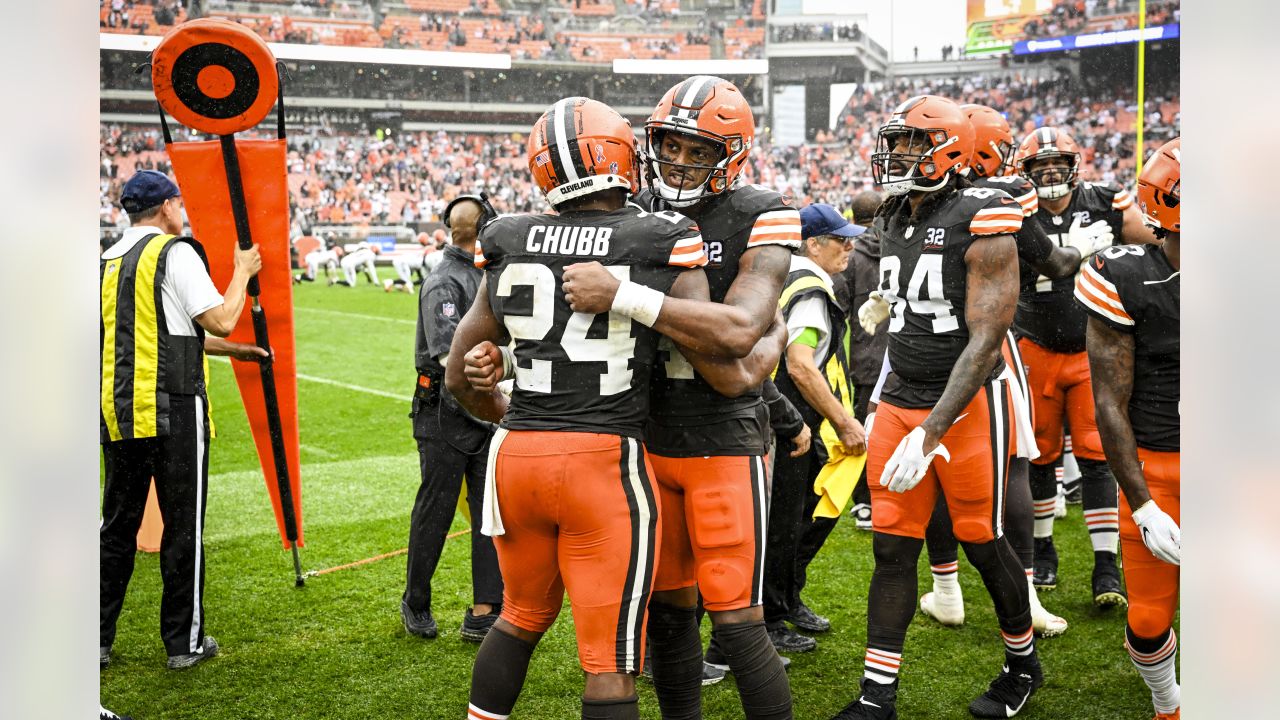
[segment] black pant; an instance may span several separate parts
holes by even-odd
[[[170,395],[170,434],[164,437],[116,441],[103,444],[105,476],[100,534],[100,647],[112,646],[118,619],[134,567],[136,544],[152,477],[155,481],[157,498],[164,525],[161,542],[160,561],[163,589],[160,612],[161,636],[169,656],[191,653],[203,646],[204,628],[203,594],[204,578],[203,527],[207,494],[208,436],[205,399],[197,396]]]
[[[411,515],[406,581],[404,600],[414,610],[428,610],[431,606],[431,580],[439,561],[454,514],[464,477],[467,485],[467,498],[473,525],[471,533],[471,556],[473,604],[501,604],[503,594],[503,584],[492,539],[480,532],[486,464],[489,446],[487,440],[478,452],[469,455],[459,451],[442,438],[417,439],[422,480]]]
[[[783,621],[797,607],[799,595],[798,568],[800,560],[800,547],[812,524],[812,509],[807,501],[806,494],[817,499],[812,490],[812,485],[822,466],[815,444],[802,456],[795,458],[780,450],[775,461],[769,508],[763,586],[765,623],[777,623]],[[831,529],[827,528],[820,538],[808,538],[809,555],[804,564],[812,558]]]

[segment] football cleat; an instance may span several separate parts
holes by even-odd
[[[860,530],[873,530],[872,519],[872,513],[871,506],[866,503],[858,503],[853,506],[850,513],[855,521],[855,527]]]
[[[788,618],[789,622],[800,629],[809,632],[825,632],[831,629],[830,620],[817,614],[802,601]]]
[[[438,632],[438,625],[433,617],[429,608],[422,611],[412,610],[403,599],[400,608],[403,623],[406,631],[413,635],[428,639],[436,638]]]
[[[1016,716],[1023,708],[1030,697],[1044,682],[1043,674],[1038,660],[1033,654],[1029,661],[1016,668],[1011,669],[1008,665],[1004,666],[999,676],[992,681],[987,691],[970,703],[969,710],[973,716],[983,718],[1011,718]]]
[[[200,651],[196,652],[172,656],[167,659],[166,667],[171,670],[187,669],[218,655],[219,647],[215,639],[209,635],[205,635]]]
[[[897,680],[888,685],[868,681],[863,679],[861,695],[835,715],[831,720],[896,720],[897,716],[896,708]]]
[[[809,652],[816,649],[817,643],[815,639],[798,633],[782,624],[777,627],[768,630],[768,636],[778,653],[788,653]]]
[[[723,680],[727,676],[727,671],[704,662],[702,676],[702,684],[704,687],[716,684]]]
[[[1092,575],[1092,586],[1094,598],[1094,604],[1099,607],[1115,607],[1126,608],[1128,604],[1127,595],[1122,584],[1114,553],[1106,552],[1095,552],[1095,563]]]
[[[958,627],[964,624],[965,613],[962,593],[958,591],[948,592],[943,592],[935,590],[924,594],[920,599],[920,608],[923,613],[945,626]]]
[[[1033,583],[1037,590],[1052,590],[1056,588],[1058,581],[1058,558],[1052,537],[1034,539],[1035,553],[1033,576]]]

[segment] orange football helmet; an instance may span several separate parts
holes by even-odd
[[[975,134],[974,152],[969,163],[975,174],[984,177],[997,177],[1006,175],[1011,168],[1015,149],[1011,129],[1005,117],[995,110],[987,106],[976,104],[967,104],[960,106],[973,126]]]
[[[629,121],[603,103],[583,97],[568,97],[558,101],[542,115],[533,127],[527,142],[528,165],[535,181],[553,207],[567,200],[612,188],[620,188],[632,193],[639,190],[639,177],[635,138]]]
[[[666,92],[645,124],[646,138],[645,160],[647,181],[657,195],[676,207],[687,207],[708,196],[725,192],[733,186],[747,160],[754,138],[755,127],[753,114],[745,97],[733,83],[718,77],[699,75],[680,82]],[[721,149],[721,159],[714,165],[681,165],[692,170],[708,170],[709,174],[701,186],[692,190],[672,187],[663,180],[660,165],[671,165],[659,158],[662,137],[668,132],[684,133],[709,140]]]
[[[872,178],[892,196],[914,191],[930,192],[943,187],[953,173],[964,169],[973,153],[975,141],[974,127],[958,104],[941,96],[921,95],[910,98],[895,108],[887,122],[878,130],[876,151],[871,158]],[[909,153],[895,149],[905,137]]]
[[[1144,166],[1137,182],[1138,201],[1147,223],[1168,232],[1180,232],[1180,138],[1176,138],[1158,148]]]
[[[1036,186],[1039,197],[1050,200],[1060,198],[1071,192],[1078,182],[1081,153],[1074,139],[1066,131],[1050,126],[1045,126],[1035,130],[1023,139],[1015,156],[1014,163],[1016,172],[1025,177]],[[1042,161],[1055,158],[1067,158],[1069,168],[1051,167],[1032,167]]]

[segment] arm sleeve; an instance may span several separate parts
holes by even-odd
[[[880,375],[869,399],[870,402],[879,404],[881,392],[886,382],[887,376],[892,370],[889,358],[888,350],[886,348],[881,368]]]
[[[1050,257],[1056,245],[1047,235],[1038,221],[1027,220],[1022,225],[1015,236],[1019,258],[1034,268],[1038,268],[1042,264]]]
[[[1132,333],[1134,329],[1134,321],[1126,309],[1116,286],[1109,277],[1114,262],[1106,262],[1101,269],[1096,267],[1097,263],[1092,261],[1085,264],[1077,277],[1074,296],[1088,314],[1098,318],[1111,327],[1122,332]]]
[[[194,318],[223,303],[223,297],[216,288],[195,249],[184,241],[175,243],[170,247],[166,260],[167,276],[172,278],[175,292],[189,318]]]
[[[795,407],[776,387],[772,380],[765,380],[762,387],[763,398],[769,410],[771,428],[778,437],[788,439],[792,438],[799,434],[804,424],[803,420]]]

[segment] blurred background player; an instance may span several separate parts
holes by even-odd
[[[1056,279],[1042,275],[1020,298],[1014,326],[1027,370],[1039,456],[1031,464],[1031,484],[1034,502],[1046,503],[1057,498],[1055,467],[1062,455],[1065,425],[1069,421],[1075,457],[1081,472],[1084,515],[1094,552],[1092,591],[1096,606],[1124,606],[1126,599],[1116,561],[1118,534],[1117,490],[1115,480],[1107,467],[1096,426],[1085,343],[1086,315],[1072,298],[1074,282],[1070,275]],[[1035,186],[1040,203],[1032,219],[1056,245],[1066,245],[1072,233],[1104,223],[1126,243],[1155,241],[1127,191],[1117,185],[1079,182],[1080,150],[1073,138],[1059,127],[1041,127],[1028,134],[1021,142],[1014,159],[1015,170]],[[1034,583],[1040,589],[1053,589],[1057,584],[1057,556],[1052,537],[1053,516],[1041,514],[1036,518]]]
[[[415,286],[424,282],[428,274],[424,262],[427,255],[436,251],[435,245],[428,233],[422,232],[416,236],[416,241],[420,247],[406,254],[398,254],[392,257],[392,265],[398,277],[392,279],[388,279],[383,282],[384,291],[400,290],[412,294]]]
[[[799,411],[814,438],[819,438],[803,456],[778,455],[775,460],[770,499],[764,583],[764,610],[766,623],[778,647],[780,638],[791,652],[814,650],[817,641],[793,631],[784,633],[786,621],[807,632],[826,632],[832,624],[807,606],[801,598],[808,567],[834,527],[835,518],[813,518],[821,496],[814,492],[815,481],[830,458],[821,427],[828,423],[842,446],[841,455],[865,455],[867,435],[853,415],[848,378],[848,327],[846,310],[836,299],[832,278],[846,269],[855,239],[864,229],[849,222],[831,205],[815,204],[801,209],[802,250],[792,257],[790,271],[779,302],[787,328],[789,343],[773,380],[779,390]]]
[[[710,297],[726,317],[718,322],[692,314],[661,317],[654,327],[672,340],[664,345],[667,357],[655,382],[645,440],[651,454],[664,509],[662,545],[648,627],[655,689],[664,718],[699,718],[703,665],[697,611],[699,597],[713,621],[712,644],[706,661],[732,670],[746,718],[791,718],[791,693],[784,666],[766,629],[761,604],[767,506],[764,459],[771,435],[760,384],[736,397],[726,397],[698,372],[676,346],[690,347],[723,357],[747,357],[775,323],[778,299],[790,266],[791,250],[800,245],[800,216],[780,194],[757,185],[736,185],[754,142],[755,121],[749,105],[736,85],[718,77],[698,75],[676,84],[663,95],[646,123],[644,162],[648,188],[633,201],[649,213],[676,211],[697,221],[705,246]],[[605,272],[572,271],[574,284],[607,297],[614,281]],[[726,495],[741,500],[728,505],[715,499]]]
[[[339,284],[354,288],[356,284],[356,278],[357,270],[361,270],[369,282],[375,286],[379,284],[375,262],[376,257],[381,251],[380,247],[364,241],[344,246],[345,253],[338,262],[344,276],[341,280],[330,277],[330,285]]]
[[[1014,150],[1012,133],[1004,116],[985,105],[968,104],[961,107],[975,130],[975,144],[966,175],[974,187],[1005,191],[1020,204],[1025,222],[1015,235],[1019,259],[1020,293],[1033,292],[1037,275],[1053,278],[1073,278],[1083,260],[1112,243],[1112,235],[1106,222],[1072,227],[1062,246],[1048,238],[1039,224],[1025,221],[1038,210],[1037,190],[1026,178],[1010,174]],[[1011,461],[1005,508],[1005,530],[1026,572],[1035,631],[1044,637],[1064,633],[1069,623],[1044,609],[1032,584],[1035,552],[1033,538],[1034,513],[1029,483],[1029,463],[1037,454],[1026,371],[1012,329],[1001,346],[1005,361],[1013,373],[1014,404],[1018,433],[1017,452]],[[920,598],[921,611],[946,625],[958,626],[964,622],[963,598],[957,577],[958,549],[944,501],[940,499],[926,537],[934,589]]]
[[[940,492],[946,499],[954,530],[992,596],[1005,648],[1005,664],[988,689],[968,706],[976,717],[1013,717],[1044,681],[1036,650],[1028,594],[1020,562],[1002,531],[1003,493],[1011,448],[1010,373],[1001,356],[1001,345],[1012,322],[1018,291],[1017,247],[1012,235],[1020,229],[1023,215],[1019,205],[1003,191],[970,187],[960,173],[974,151],[974,127],[956,103],[937,96],[916,96],[898,105],[880,131],[871,169],[890,197],[880,208],[883,224],[880,293],[890,305],[888,354],[891,367],[879,402],[869,444],[868,477],[872,479],[875,568],[868,597],[866,654],[861,692],[836,718],[894,718],[905,636],[915,611],[917,559]]]
[[[1180,555],[1180,138],[1159,147],[1144,167],[1137,188],[1139,206],[1163,245],[1126,245],[1106,250],[1085,266],[1076,283],[1075,298],[1088,314],[1087,349],[1102,445],[1123,492],[1120,531],[1129,600],[1125,643],[1132,661],[1150,689],[1157,720],[1180,719],[1180,688],[1177,681],[1177,638],[1172,625],[1178,609]]]
[[[339,261],[344,252],[341,246],[337,244],[332,235],[318,234],[320,245],[305,256],[304,260],[306,267],[302,274],[294,276],[294,282],[313,282],[316,278],[317,270],[323,266],[329,284],[333,284]]]

